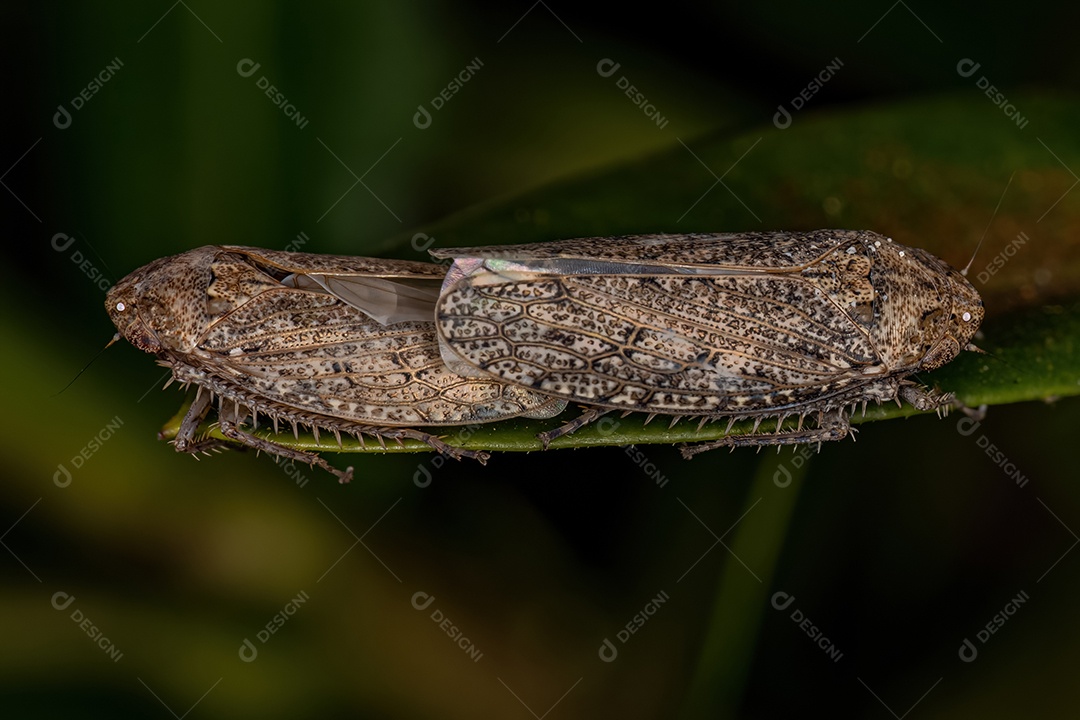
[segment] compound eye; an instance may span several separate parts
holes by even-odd
[[[970,312],[965,311],[962,315],[961,317],[964,322],[970,322],[972,318],[972,316]]]
[[[116,306],[116,310],[119,312],[124,312],[127,308],[127,307],[124,302],[117,302]]]

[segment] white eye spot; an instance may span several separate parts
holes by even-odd
[[[971,313],[969,312],[964,312],[961,317],[964,322],[970,322],[972,318]]]
[[[899,254],[900,257],[904,257],[905,256],[905,252],[904,251],[900,251]]]
[[[116,306],[116,311],[121,312],[125,311],[126,307],[126,305],[122,302],[118,302]]]

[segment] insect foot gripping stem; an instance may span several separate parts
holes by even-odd
[[[541,442],[544,450],[548,449],[551,442],[558,438],[572,433],[584,426],[594,422],[604,415],[611,411],[610,409],[596,408],[586,408],[581,415],[552,430],[539,433],[537,437]]]
[[[728,435],[717,440],[691,445],[679,445],[684,458],[688,459],[703,452],[724,447],[756,447],[804,444],[808,444],[842,440],[855,432],[843,410],[835,410],[819,414],[817,427],[767,433],[752,432],[748,434]]]

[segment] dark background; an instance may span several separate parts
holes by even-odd
[[[634,11],[619,4],[496,3],[164,2],[5,5],[0,12],[6,91],[0,206],[9,245],[3,307],[5,401],[0,529],[1,706],[12,716],[405,717],[787,716],[803,710],[870,717],[1055,716],[1076,707],[1075,671],[1080,643],[1071,600],[1078,591],[1073,401],[997,406],[973,436],[931,416],[875,423],[811,459],[808,475],[780,488],[773,453],[714,453],[684,463],[672,447],[647,446],[640,464],[620,448],[496,455],[487,467],[454,462],[435,469],[431,455],[330,457],[358,469],[349,487],[305,466],[293,474],[252,453],[230,453],[194,462],[153,437],[182,400],[175,388],[159,393],[162,369],[126,343],[110,349],[64,392],[57,394],[112,334],[100,288],[155,258],[213,242],[285,248],[301,236],[304,251],[423,258],[410,242],[419,231],[457,227],[457,243],[478,215],[523,226],[509,242],[628,230],[618,213],[592,203],[644,157],[749,131],[772,139],[774,114],[836,58],[843,64],[795,120],[953,98],[1009,123],[973,83],[984,74],[1009,98],[1069,100],[1078,76],[1075,9],[1037,1],[990,11],[981,4],[773,3],[759,9],[669,2]],[[965,203],[962,183],[952,197],[929,198],[965,228],[947,259],[963,265],[990,218],[1008,173],[988,178],[988,203]],[[575,211],[591,224],[563,231],[536,198],[568,177],[585,188]],[[660,129],[614,85],[626,75],[668,122]],[[431,100],[477,58],[481,69],[438,111]],[[256,85],[263,76],[307,119],[299,128]],[[791,227],[793,217],[776,210],[740,227],[697,227],[714,231]],[[990,437],[1028,482],[1021,487],[976,444]],[[717,189],[703,198],[698,224],[720,205],[741,214],[736,195]],[[121,67],[78,111],[71,100],[117,58]],[[656,597],[667,599],[624,644],[617,634]],[[431,619],[447,616],[482,656],[475,660]],[[896,199],[884,190],[860,200],[875,216],[888,217]],[[966,127],[932,127],[942,147],[965,148]],[[831,658],[791,617],[806,616],[841,656]],[[1017,610],[984,644],[976,634],[1008,606]],[[675,230],[684,205],[637,231]],[[806,226],[838,224],[819,202]],[[616,76],[601,78],[596,64],[607,57],[621,64]],[[961,57],[982,63],[973,78],[956,73]],[[1026,133],[1068,122],[1047,112]],[[421,103],[433,113],[426,130],[412,122]],[[812,188],[817,176],[786,177],[791,188]],[[965,637],[979,650],[973,663],[958,656]],[[598,656],[605,638],[619,649],[613,663]],[[73,116],[64,130],[53,123],[60,104]],[[770,602],[776,592],[795,598],[782,612]],[[236,71],[244,58],[260,64],[249,78]],[[628,213],[647,197],[621,194]],[[245,638],[258,650],[252,662],[241,659]],[[420,465],[433,473],[430,485],[415,483]],[[1023,305],[1021,294],[1002,293],[1002,304]],[[702,174],[690,201],[712,182]]]

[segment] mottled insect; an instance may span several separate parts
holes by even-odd
[[[446,269],[427,263],[273,251],[247,247],[209,246],[152,262],[121,280],[107,295],[106,309],[121,334],[135,346],[156,356],[180,384],[198,386],[198,393],[173,442],[178,452],[197,453],[223,444],[216,440],[197,438],[197,429],[217,398],[220,432],[231,441],[279,456],[321,466],[347,481],[353,470],[339,471],[314,454],[289,448],[243,429],[247,422],[256,430],[260,415],[268,418],[276,434],[281,424],[310,427],[317,439],[320,428],[334,434],[340,446],[342,433],[386,439],[416,438],[447,455],[487,460],[487,453],[452,447],[418,427],[488,422],[514,417],[551,417],[561,411],[566,402],[492,379],[461,377],[447,370],[441,361],[433,322],[434,306]]]
[[[805,443],[842,439],[852,433],[848,419],[858,405],[904,400],[920,410],[946,410],[955,398],[920,387],[910,375],[942,366],[967,348],[984,315],[981,297],[962,274],[928,252],[903,246],[873,232],[827,230],[810,232],[625,236],[488,248],[434,250],[434,257],[454,259],[438,306],[437,321],[444,361],[454,372],[492,378],[592,407],[579,419],[540,437],[546,443],[614,409],[710,420],[754,419],[754,431],[684,448],[685,456],[716,447]],[[775,418],[775,430],[765,433],[760,423]],[[794,429],[783,425],[789,417],[799,421]]]

